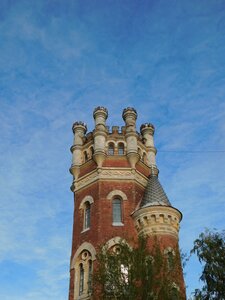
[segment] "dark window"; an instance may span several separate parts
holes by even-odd
[[[117,198],[118,199],[113,199],[113,223],[121,223],[122,221],[121,203],[121,200]]]
[[[119,143],[118,148],[118,154],[120,155],[124,155],[124,144],[123,143]]]
[[[79,295],[81,295],[83,293],[84,289],[84,271],[83,264],[80,264],[79,267],[80,274],[79,289]]]
[[[114,144],[112,143],[111,142],[108,146],[108,155],[114,155]]]
[[[86,202],[84,214],[84,229],[90,228],[90,219],[91,207],[89,202]]]
[[[88,156],[86,150],[84,153],[84,158],[85,162],[88,161]]]
[[[169,269],[172,270],[174,265],[174,256],[172,252],[170,250],[167,254],[167,258],[168,264]]]
[[[172,299],[171,297],[171,300],[178,300],[179,299],[178,294],[178,290],[176,288],[172,288],[171,295]]]
[[[92,157],[94,153],[94,151],[93,147],[90,148],[91,154]]]

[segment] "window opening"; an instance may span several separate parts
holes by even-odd
[[[174,261],[174,256],[172,251],[169,251],[167,254],[167,256],[168,266],[170,270],[173,269]]]
[[[118,148],[118,154],[120,155],[124,155],[124,144],[123,143],[119,143]]]
[[[84,291],[84,271],[83,264],[80,264],[79,267],[80,271],[80,275],[79,290],[79,295],[81,295]]]
[[[93,261],[89,260],[88,265],[88,293],[91,293],[92,291],[92,262]]]
[[[114,144],[112,143],[111,142],[108,146],[108,155],[114,155]]]
[[[178,292],[177,288],[173,287],[171,291],[171,294],[172,300],[178,300],[179,299],[178,296]]]
[[[113,223],[122,223],[122,219],[121,204],[121,200],[119,199],[113,199]]]
[[[89,202],[86,202],[85,208],[84,223],[84,229],[90,228],[90,219],[91,207]]]
[[[84,153],[84,158],[85,162],[88,161],[88,156],[86,150]]]

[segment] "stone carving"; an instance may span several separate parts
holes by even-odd
[[[127,168],[128,169],[122,168],[124,169],[113,168],[109,168],[105,169],[103,167],[99,173],[98,170],[96,170],[80,178],[75,184],[75,191],[76,191],[90,184],[99,179],[104,180],[114,179],[127,180],[134,180],[138,183],[145,187],[147,184],[147,178],[136,170],[135,171]]]

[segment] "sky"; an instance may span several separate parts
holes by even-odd
[[[86,121],[89,131],[93,130],[92,114],[95,107],[101,105],[107,107],[109,112],[108,125],[124,125],[121,115],[124,107],[135,107],[138,113],[137,128],[144,122],[151,122],[156,126],[155,143],[157,150],[157,164],[160,171],[159,178],[172,204],[183,213],[180,234],[180,246],[187,254],[193,246],[193,242],[206,227],[221,230],[225,228],[225,38],[225,0],[82,0],[0,0],[0,196],[0,300],[63,300],[68,298],[69,270],[73,215],[73,195],[70,189],[72,178],[68,170],[71,164],[70,147],[73,141],[72,124],[76,121]],[[198,279],[202,269],[196,258],[192,258],[185,270],[188,295],[201,285]]]

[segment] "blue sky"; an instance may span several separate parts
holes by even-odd
[[[180,236],[180,245],[184,252],[190,251],[194,240],[205,227],[224,229],[225,193],[225,152],[215,152],[225,150],[225,1],[165,0],[122,0],[39,1],[1,0],[0,5],[0,146],[0,300],[67,300],[73,211],[73,196],[69,189],[72,179],[68,171],[71,163],[70,147],[73,139],[71,128],[73,121],[81,120],[87,123],[89,130],[93,129],[92,111],[97,105],[105,105],[109,111],[108,125],[124,125],[121,116],[123,107],[132,106],[137,109],[139,116],[137,123],[138,127],[144,122],[151,122],[156,126],[155,142],[158,150],[157,161],[160,172],[160,180],[172,204],[183,212]],[[198,279],[201,268],[193,258],[186,269],[186,280],[188,295],[199,285]]]

